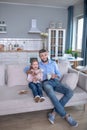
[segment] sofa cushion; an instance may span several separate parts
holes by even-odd
[[[0,86],[5,86],[5,65],[0,65]]]
[[[68,86],[73,90],[76,88],[78,81],[78,76],[79,78],[78,73],[67,73],[66,75],[65,73],[61,81],[61,83],[62,83]]]
[[[85,74],[81,72],[79,72],[79,78],[78,85],[87,92],[87,74]]]
[[[69,62],[65,61],[59,61],[58,63],[58,67],[62,75],[66,74],[68,72],[69,64],[70,66]]]
[[[7,78],[8,76],[7,81],[8,85],[7,83],[8,87],[20,85],[27,85],[28,83],[26,79],[27,79],[27,75],[24,73],[24,69],[25,65],[19,65],[21,64],[17,65],[8,65],[7,70]]]

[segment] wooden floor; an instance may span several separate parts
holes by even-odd
[[[72,129],[81,130],[87,130],[87,110],[85,111],[83,110],[83,106],[80,106],[76,107],[70,107],[66,108],[67,112],[71,113],[72,116],[78,121],[79,125],[77,128],[74,128],[70,126],[69,125],[65,120],[58,116],[60,115],[57,115],[56,118],[55,123],[54,125],[50,124],[48,120],[47,119],[47,113],[51,110],[42,111],[27,113],[19,114],[4,116],[0,116],[0,130],[74,130]]]

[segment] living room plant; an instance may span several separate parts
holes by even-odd
[[[76,49],[75,51],[70,48],[70,49],[65,50],[65,53],[68,54],[72,54],[72,57],[73,55],[76,59],[78,56],[78,51]]]

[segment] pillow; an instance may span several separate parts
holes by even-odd
[[[78,81],[78,73],[67,73],[66,75],[65,73],[61,81],[61,83],[62,83],[68,86],[73,90],[76,88]]]
[[[8,87],[20,85],[28,85],[28,83],[26,79],[27,79],[27,76],[25,72],[24,71],[25,65],[19,65],[21,64],[17,65],[8,65],[7,70],[7,75],[8,79],[7,77],[7,83]]]
[[[5,65],[0,65],[0,86],[5,86]]]
[[[69,66],[69,62],[65,61],[59,61],[58,63],[58,67],[60,71],[61,74],[63,75],[67,73],[68,71]]]

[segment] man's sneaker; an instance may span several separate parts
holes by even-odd
[[[54,125],[55,116],[53,114],[49,113],[48,115],[48,119],[52,125],[53,123]]]
[[[45,97],[40,97],[40,102],[43,102],[45,99]]]
[[[71,126],[75,127],[79,126],[78,125],[77,121],[73,119],[69,114],[65,119],[66,119],[66,120]]]
[[[37,96],[35,96],[34,100],[36,101],[34,102],[39,102],[40,100],[40,96],[38,94]]]

